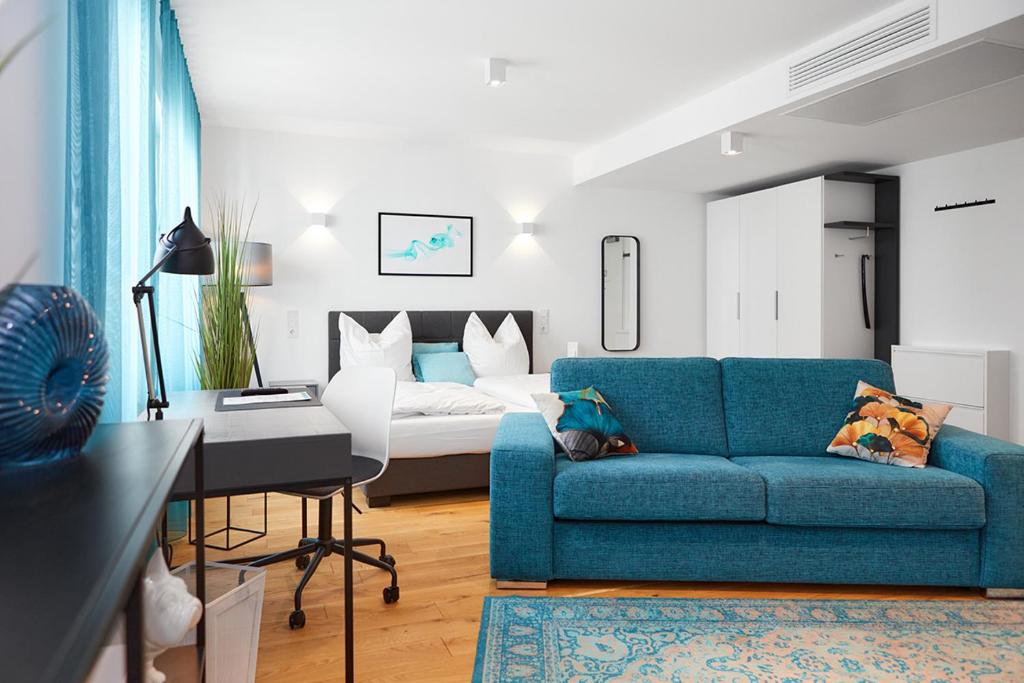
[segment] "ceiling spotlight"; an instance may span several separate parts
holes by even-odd
[[[489,58],[486,63],[485,78],[485,84],[490,87],[499,87],[505,84],[506,80],[506,74],[507,60],[496,58]]]
[[[721,154],[727,156],[736,156],[742,154],[743,150],[743,133],[732,131],[726,131],[721,134]]]

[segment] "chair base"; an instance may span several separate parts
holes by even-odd
[[[984,588],[984,596],[989,599],[1024,599],[1024,589],[998,588]]]
[[[547,590],[548,581],[514,581],[496,580],[496,588],[502,590]]]
[[[302,607],[302,593],[324,558],[333,554],[345,554],[345,544],[331,536],[332,498],[319,500],[319,526],[317,538],[303,537],[296,548],[255,559],[247,563],[251,566],[260,567],[294,559],[297,568],[305,570],[294,593],[294,610],[289,616],[289,626],[293,629],[302,628],[305,624],[305,617]],[[352,556],[354,561],[369,565],[390,572],[391,584],[383,589],[383,598],[385,603],[397,602],[400,596],[394,557],[387,554],[384,540],[372,538],[354,538],[352,542]],[[380,547],[379,557],[374,558],[353,548],[378,545]]]

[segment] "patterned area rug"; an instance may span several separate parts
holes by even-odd
[[[955,681],[1024,681],[1024,603],[1012,601],[864,601],[536,598],[493,597],[485,599],[473,681],[481,683],[516,681],[572,682],[639,681],[655,683],[705,681],[780,682],[880,682],[951,683]]]

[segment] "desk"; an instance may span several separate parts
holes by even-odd
[[[83,680],[90,670],[120,610],[126,614],[127,681],[142,682],[142,576],[173,484],[186,459],[202,461],[203,427],[201,420],[99,425],[85,444],[81,457],[63,462],[4,472],[0,477],[0,585],[4,586],[0,625],[0,677],[6,683],[60,683]],[[195,674],[202,665],[203,621],[198,629]],[[189,484],[197,492],[201,507],[203,484],[200,480]],[[200,575],[196,590],[203,598],[205,583]],[[202,519],[197,517],[197,527],[202,529]],[[201,543],[196,554],[203,557]]]
[[[164,411],[167,419],[202,418],[205,424],[205,456],[204,486],[207,497],[343,484],[347,501],[351,501],[352,488],[351,435],[348,429],[323,406],[220,412],[215,411],[217,391],[172,392],[169,397],[170,407]],[[352,509],[350,504],[344,504],[344,592],[346,681],[354,681],[352,538]],[[188,499],[194,495],[192,481],[194,462],[188,459],[175,483],[172,494],[175,499]]]

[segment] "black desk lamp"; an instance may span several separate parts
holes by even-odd
[[[191,275],[209,275],[214,273],[214,256],[210,241],[193,222],[190,208],[186,207],[182,222],[167,233],[160,236],[154,258],[154,265],[132,289],[133,300],[137,311],[147,387],[147,414],[155,408],[157,421],[163,419],[163,409],[169,406],[167,398],[160,351],[154,299],[154,287],[144,284],[158,272]],[[143,297],[147,297],[159,389],[159,399],[155,394],[142,305]]]

